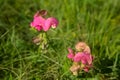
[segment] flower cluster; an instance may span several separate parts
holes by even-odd
[[[58,20],[57,19],[53,17],[45,18],[44,17],[47,13],[47,11],[45,10],[40,10],[42,11],[38,11],[34,16],[34,19],[33,20],[30,24],[30,26],[35,28],[35,29],[39,31],[43,30],[44,31],[48,31],[52,26],[52,28],[56,28],[58,24]]]
[[[33,43],[37,44],[35,45],[39,45],[39,46],[38,50],[42,53],[46,53],[47,51],[47,47],[49,46],[48,43],[48,38],[46,32],[47,31],[51,28],[56,28],[58,24],[58,20],[56,18],[52,17],[45,18],[46,14],[47,16],[47,11],[45,10],[39,10],[41,11],[37,11],[37,14],[36,12],[33,18],[33,20],[30,24],[31,27],[38,31],[40,31],[40,33],[35,37],[34,37],[32,41],[33,41]]]
[[[89,46],[84,42],[80,42],[75,45],[76,52],[72,52],[74,51],[70,48],[68,48],[69,55],[68,53],[67,57],[73,61],[73,64],[70,69],[71,71],[72,73],[73,71],[73,75],[77,75],[78,73],[78,71],[83,70],[86,72],[90,71],[88,70],[92,67],[93,55],[92,57],[91,52]]]

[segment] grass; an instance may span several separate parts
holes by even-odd
[[[77,80],[81,79],[86,80],[119,80],[120,76],[120,22],[120,1],[118,0],[0,0],[0,80]],[[33,18],[34,13],[38,10],[41,10],[39,9],[44,9],[48,11],[48,16],[52,16],[56,17],[59,21],[59,26],[55,29],[51,29],[46,33],[49,37],[49,47],[46,54],[42,54],[39,49],[38,46],[32,43],[32,38],[37,35],[37,34],[31,31],[29,25]],[[72,75],[72,74],[69,70],[70,67],[72,63],[66,56],[68,53],[67,48],[69,47],[74,48],[74,45],[79,41],[85,41],[90,46],[92,51],[92,55],[95,57],[93,66],[95,67],[88,73],[84,73],[80,74],[78,77]]]

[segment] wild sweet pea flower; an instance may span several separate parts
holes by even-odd
[[[77,62],[82,64],[82,67],[85,72],[88,72],[89,68],[93,67],[92,66],[92,64],[93,58],[91,54],[85,53],[84,52],[82,53],[83,52],[79,52],[75,54],[77,55],[74,56],[74,62]]]
[[[73,61],[73,64],[71,68],[70,69],[71,72],[73,72],[73,75],[77,75],[78,71],[81,70],[85,70],[83,71],[88,72],[91,67],[92,67],[93,57],[91,54],[89,46],[84,42],[80,42],[75,45],[76,52],[72,52],[74,51],[70,48],[68,48],[68,52],[69,52],[67,56],[67,57]]]
[[[83,52],[79,52],[75,54],[77,55],[74,56],[74,62],[81,62],[83,64],[87,65],[91,65],[92,63],[92,61],[93,59],[91,54],[88,54]]]
[[[76,53],[73,59],[74,62],[80,62],[82,60],[83,54],[82,52],[77,52],[79,53]]]
[[[92,63],[93,59],[92,55],[87,53],[81,52],[79,52],[74,55],[73,53],[69,53],[67,57],[68,57],[68,58],[73,60],[73,63],[80,63],[80,65],[76,65],[72,64],[74,65],[69,69],[74,72],[75,69],[76,71],[80,69],[80,68],[84,70],[86,72],[88,72],[91,67],[92,67]],[[81,67],[78,67],[79,66]]]
[[[45,24],[43,28],[44,32],[45,31],[49,30],[50,27],[55,28],[57,27],[58,23],[57,19],[53,17],[49,17],[51,18],[46,19]]]
[[[44,10],[40,10],[42,11],[38,11],[34,16],[34,19],[33,20],[30,24],[30,26],[35,28],[35,29],[39,31],[44,30],[42,31],[47,31],[51,28],[49,27],[56,28],[58,24],[58,20],[57,19],[53,17],[46,18],[42,17],[45,16],[47,13],[48,12]]]

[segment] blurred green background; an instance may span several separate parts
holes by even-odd
[[[120,76],[120,0],[0,0],[0,80],[79,80],[77,79],[84,80],[119,80]],[[38,50],[38,46],[32,43],[32,38],[38,34],[32,32],[30,29],[30,23],[33,19],[33,15],[39,10],[42,10],[40,9],[44,9],[48,11],[48,16],[52,16],[57,18],[59,21],[59,26],[55,29],[50,29],[47,33],[49,37],[49,48],[47,49],[48,53],[47,54],[43,54]],[[91,48],[92,54],[94,57],[94,61],[93,66],[94,66],[90,71],[89,73],[82,73],[78,76],[73,76],[69,69],[71,67],[72,63],[66,56],[68,53],[67,48],[70,47],[74,49],[74,45],[79,41],[83,41],[87,43]]]

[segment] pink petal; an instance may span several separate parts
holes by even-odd
[[[82,65],[83,64],[87,64],[87,61],[85,56],[83,56],[81,60]]]
[[[42,30],[42,26],[38,25],[36,25],[35,29],[39,30],[38,31]]]
[[[56,28],[58,24],[58,20],[55,18],[52,17],[48,18],[45,22],[45,24],[43,28],[44,31],[48,31],[50,28],[50,27],[54,26],[52,27]]]
[[[88,65],[92,64],[92,59],[93,61],[92,56],[92,55],[87,53],[83,53],[83,56],[81,60],[82,63]]]
[[[83,56],[83,53],[81,52],[80,52],[76,53],[76,55],[74,57],[74,62],[80,62]]]
[[[88,64],[91,65],[93,60],[93,58],[91,54],[88,59]]]
[[[75,53],[77,54],[75,55],[73,60],[75,61],[73,62],[81,62],[83,64],[88,65],[92,64],[92,59],[93,61],[91,54],[89,54],[82,52],[77,52],[79,53]]]
[[[66,56],[70,59],[73,59],[74,58],[74,54],[72,53],[70,53]]]
[[[74,54],[72,49],[70,48],[68,48],[69,55],[68,53],[67,57],[70,59],[73,59],[74,58]]]
[[[35,17],[33,21],[34,22],[31,22],[30,26],[35,27],[35,29],[39,30],[38,31],[42,30],[45,22],[45,19],[43,17],[39,16],[37,17]]]

